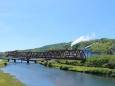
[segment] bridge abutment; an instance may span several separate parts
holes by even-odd
[[[11,59],[8,59],[8,63],[10,60]]]

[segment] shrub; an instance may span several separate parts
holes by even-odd
[[[90,58],[87,58],[85,64],[85,66],[92,67],[98,67],[111,68],[115,68],[115,56],[109,55],[96,55]]]
[[[62,64],[54,63],[56,64],[51,64],[51,66],[49,67],[57,68],[61,69],[59,68],[63,65]]]
[[[115,77],[115,69],[113,69],[112,72],[111,77]]]
[[[78,65],[78,61],[72,60],[68,60],[67,59],[66,64],[71,65]]]
[[[69,65],[62,65],[60,68],[60,69],[67,70],[72,67]]]
[[[111,57],[111,58],[108,63],[109,64],[108,67],[112,69],[115,69],[115,57]]]
[[[56,62],[63,64],[67,63],[66,62],[66,60],[56,60]]]

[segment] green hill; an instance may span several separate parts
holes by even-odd
[[[103,54],[113,54],[115,45],[115,39],[101,38],[103,39],[89,40],[91,41],[81,42],[73,46],[72,49],[81,49],[85,47],[94,43],[98,42],[98,43],[90,47],[91,51],[94,52],[99,52]],[[47,45],[39,48],[31,49],[24,50],[20,50],[18,51],[25,52],[44,52],[42,51],[46,52],[44,51],[55,50],[70,50],[71,42],[67,43],[62,43]]]
[[[40,52],[52,50],[63,50],[67,49],[67,46],[69,50],[69,48],[71,43],[57,43],[59,44],[54,44],[48,45],[38,48],[30,49],[24,50],[20,50],[18,51],[31,52]]]

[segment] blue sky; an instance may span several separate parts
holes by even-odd
[[[57,43],[74,41],[75,40],[81,36],[92,35],[90,34],[95,33],[96,37],[93,39],[107,38],[114,39],[115,37],[115,0],[0,0],[0,37],[1,41],[0,46],[0,52],[5,51],[17,50],[24,49],[29,49],[34,48],[41,47],[45,45],[53,44]]]

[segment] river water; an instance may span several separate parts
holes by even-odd
[[[57,69],[55,69],[49,68],[39,64],[35,64],[34,62],[30,62],[30,64],[27,64],[27,63],[23,61],[22,63],[19,61],[15,63],[12,61],[9,62],[7,67],[1,69],[6,73],[10,73],[12,75],[16,75],[16,76],[20,81],[24,83],[28,86],[115,86],[115,78],[111,78],[107,77],[98,76],[90,74],[81,73],[77,72],[70,72]]]

